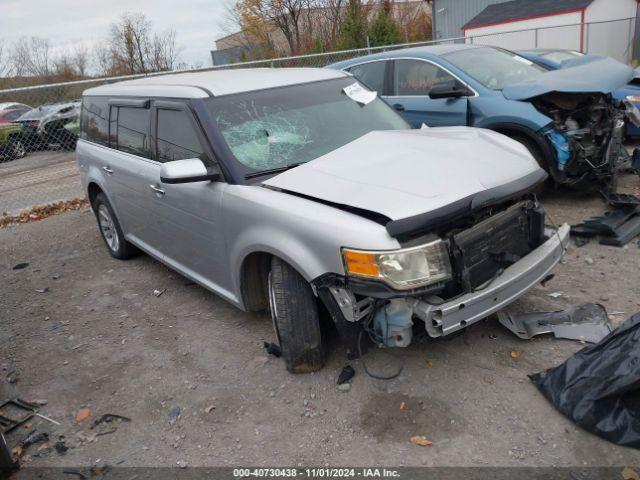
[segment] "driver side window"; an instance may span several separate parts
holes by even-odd
[[[453,87],[457,85],[457,80],[451,75],[443,69],[432,63],[419,60],[395,60],[394,65],[394,96],[428,96],[431,89],[435,86],[448,86]]]

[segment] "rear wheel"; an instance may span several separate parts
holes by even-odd
[[[272,319],[287,370],[293,373],[305,373],[320,370],[324,364],[324,349],[317,301],[308,282],[292,267],[275,256],[272,260],[268,281],[269,300]]]
[[[97,219],[100,232],[104,241],[108,248],[110,254],[115,258],[125,260],[133,257],[139,253],[139,250],[125,239],[122,230],[113,210],[104,193],[99,193],[96,197],[92,205],[95,214]]]
[[[8,152],[7,156],[9,160],[13,160],[23,158],[26,154],[26,150],[21,140],[19,139],[10,139],[8,147]]]

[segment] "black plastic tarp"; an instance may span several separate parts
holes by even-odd
[[[579,351],[559,366],[530,376],[531,380],[557,409],[581,427],[614,443],[640,449],[640,312],[628,319],[616,329],[595,345],[587,347]]]

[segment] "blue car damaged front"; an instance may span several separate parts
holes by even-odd
[[[429,126],[466,125],[499,131],[523,143],[557,183],[580,188],[611,189],[620,155],[624,110],[610,93],[633,78],[633,69],[613,60],[605,58],[576,61],[571,71],[551,71],[512,52],[492,47],[454,44],[398,50],[349,60],[329,66],[350,72],[363,83],[375,90],[417,129],[424,123]]]

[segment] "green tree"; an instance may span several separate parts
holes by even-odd
[[[400,43],[402,39],[399,25],[393,18],[391,12],[391,5],[389,0],[385,0],[379,9],[376,17],[369,29],[369,38],[371,46],[377,46],[390,45]]]
[[[339,44],[341,49],[347,49],[362,48],[366,46],[367,23],[362,11],[360,0],[349,0],[346,13],[341,25],[341,36]]]

